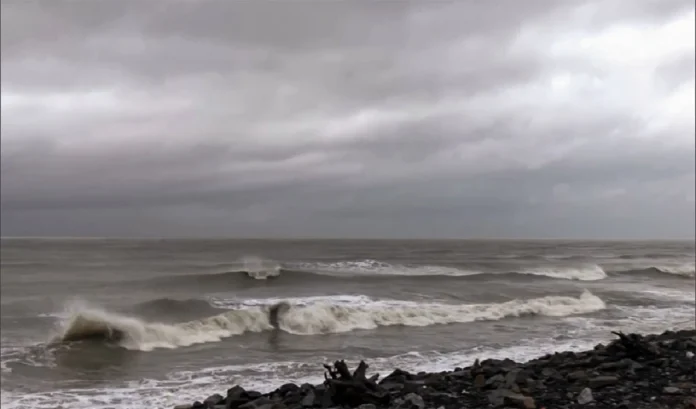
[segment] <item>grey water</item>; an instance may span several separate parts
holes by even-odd
[[[320,381],[322,374],[321,364],[336,359],[369,360],[370,370],[388,372],[397,367],[414,370],[439,370],[468,365],[476,358],[505,357],[522,360],[555,350],[582,349],[610,339],[612,330],[655,332],[679,328],[694,328],[694,241],[636,242],[545,241],[207,240],[48,239],[2,239],[0,250],[2,408],[135,408],[148,407],[167,408],[225,390],[236,383],[266,391],[286,382]],[[291,306],[279,318],[279,330],[268,321],[268,308],[283,300]]]

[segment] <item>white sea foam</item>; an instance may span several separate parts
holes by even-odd
[[[486,274],[508,273],[505,271],[500,271],[496,273],[483,271],[440,266],[405,266],[395,265],[375,260],[368,259],[359,261],[347,261],[331,263],[304,264],[299,267],[322,274],[335,275],[373,275],[428,276],[468,276]],[[543,266],[522,270],[517,273],[522,274],[542,276],[559,279],[591,281],[607,278],[605,271],[597,264],[579,266]]]
[[[280,276],[281,265],[274,261],[264,259],[254,256],[247,256],[240,259],[244,270],[249,277],[260,280],[264,280],[273,277]]]
[[[636,290],[639,292],[648,296],[653,299],[671,301],[678,301],[690,304],[696,304],[696,291],[692,288],[686,288],[683,290],[665,289],[658,289]],[[692,314],[693,312],[693,306],[692,308]]]
[[[157,348],[177,348],[202,343],[219,341],[224,338],[248,332],[258,332],[272,328],[268,321],[267,314],[262,308],[247,308],[179,324],[169,324],[145,321],[137,318],[114,313],[80,303],[70,306],[71,312],[69,317],[61,322],[57,335],[53,337],[54,342],[79,340],[90,338],[99,338],[117,343],[128,349],[147,351]]]
[[[525,274],[543,276],[560,279],[587,281],[593,281],[605,279],[607,276],[606,272],[599,266],[594,264],[580,267],[542,267],[526,269],[519,272],[521,274]]]
[[[376,260],[370,259],[365,260],[351,261],[345,261],[329,263],[307,263],[300,265],[300,268],[315,272],[332,275],[392,275],[415,276],[466,276],[480,274],[483,272],[476,270],[470,270],[451,267],[424,265],[426,266],[408,266],[394,265]]]
[[[269,306],[282,302],[287,302],[296,306],[304,306],[319,303],[330,303],[338,305],[361,305],[387,303],[394,302],[389,300],[377,300],[365,295],[323,295],[319,296],[293,297],[274,297],[259,299],[220,299],[214,298],[209,301],[216,308],[234,309],[250,307]],[[404,301],[395,301],[398,303],[411,303],[416,304],[416,302]]]
[[[599,298],[585,290],[579,298],[556,296],[551,296],[526,300],[514,300],[502,303],[484,304],[468,304],[458,305],[434,303],[390,302],[380,302],[372,304],[349,306],[339,306],[328,303],[319,303],[303,308],[292,308],[281,318],[280,327],[291,333],[307,335],[311,334],[345,332],[357,329],[372,329],[381,326],[425,326],[439,324],[464,323],[483,320],[499,320],[505,318],[526,315],[564,316],[594,312],[605,308],[605,303]]]
[[[372,329],[382,326],[424,326],[440,324],[465,323],[483,320],[495,320],[526,315],[540,315],[557,317],[594,312],[605,308],[605,302],[585,290],[578,298],[563,296],[553,296],[524,300],[518,299],[502,303],[472,304],[419,303],[411,301],[385,300],[373,300],[368,297],[353,296],[321,297],[285,300],[292,307],[280,317],[279,325],[282,330],[299,335],[310,335],[345,332],[361,329]],[[137,318],[109,312],[82,304],[73,310],[69,318],[64,320],[54,341],[60,342],[99,338],[105,341],[119,344],[128,349],[147,351],[157,348],[174,348],[215,341],[247,332],[257,332],[272,329],[268,316],[268,306],[278,300],[247,300],[247,305],[210,317],[178,324],[147,322]]]

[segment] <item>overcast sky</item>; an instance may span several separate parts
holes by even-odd
[[[694,0],[309,1],[2,1],[1,24],[2,76],[1,228],[3,236],[144,236],[323,237],[694,238],[694,218]]]

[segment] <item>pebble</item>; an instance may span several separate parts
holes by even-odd
[[[663,388],[663,393],[671,395],[677,394],[681,393],[681,389],[672,386],[668,386]]]
[[[595,389],[604,387],[617,384],[620,380],[614,376],[599,376],[594,378],[589,379],[589,384],[590,388]]]
[[[578,396],[577,401],[579,404],[584,405],[594,400],[592,392],[593,391],[589,388],[584,388],[580,393]]]

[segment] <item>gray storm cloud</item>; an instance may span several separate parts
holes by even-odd
[[[168,2],[29,2],[2,0],[2,79],[1,226],[3,235],[118,236],[504,237],[694,238],[694,4],[685,0],[433,2],[184,2],[172,8]]]

